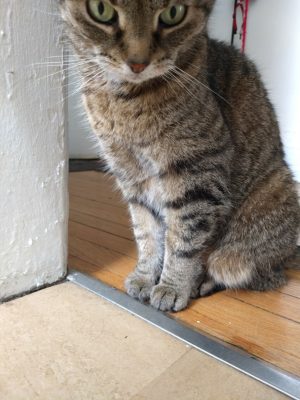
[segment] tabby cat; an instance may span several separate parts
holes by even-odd
[[[190,298],[203,296],[219,288],[244,288],[256,290],[269,290],[285,284],[284,263],[295,251],[300,218],[296,192],[291,174],[285,162],[277,120],[259,75],[253,63],[234,49],[207,36],[207,22],[214,0],[60,0],[63,18],[67,23],[69,35],[80,60],[79,64],[83,81],[82,95],[90,122],[100,142],[103,156],[115,177],[129,206],[139,253],[139,258],[135,271],[129,275],[125,284],[128,294],[143,301],[149,301],[156,309],[179,311],[186,307]]]

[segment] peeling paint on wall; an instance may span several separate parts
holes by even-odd
[[[14,73],[13,71],[9,71],[5,73],[6,81],[6,94],[7,100],[9,100],[11,99],[13,95],[14,83]]]
[[[67,200],[67,155],[65,139],[63,99],[63,54],[61,38],[62,34],[56,8],[56,0],[29,0],[25,2],[1,0],[0,15],[0,133],[1,150],[0,155],[0,196],[1,200],[0,215],[0,300],[32,289],[45,284],[53,283],[64,275],[66,270],[68,205]],[[50,76],[53,72],[37,64],[47,62],[52,55],[62,60],[54,75]]]

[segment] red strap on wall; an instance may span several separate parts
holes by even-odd
[[[241,28],[240,35],[242,42],[242,46],[241,51],[243,52],[245,51],[247,34],[247,24],[250,0],[235,0],[233,16],[232,36],[231,41],[232,46],[234,42],[234,37],[238,32],[237,15],[237,11],[240,10],[242,15],[242,24]]]

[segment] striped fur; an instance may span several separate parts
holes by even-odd
[[[125,284],[129,294],[144,301],[149,300],[157,309],[178,311],[186,307],[191,296],[204,295],[218,287],[266,290],[281,286],[285,281],[283,264],[295,251],[299,220],[299,208],[293,180],[285,162],[276,117],[258,73],[252,62],[232,48],[207,37],[205,26],[214,1],[207,0],[186,0],[179,2],[189,7],[184,21],[175,28],[153,30],[153,22],[161,10],[169,4],[169,0],[111,1],[119,14],[119,27],[100,26],[87,18],[84,0],[63,0],[62,13],[69,26],[69,33],[81,61],[81,70],[84,82],[83,98],[91,124],[100,141],[103,154],[129,205],[139,252],[139,259],[136,269],[128,278]],[[157,76],[135,82],[123,75],[125,61],[132,58],[150,63],[149,74],[157,68]],[[166,65],[174,69],[161,74]]]

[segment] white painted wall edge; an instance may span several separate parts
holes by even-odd
[[[68,215],[67,176],[68,168],[65,135],[63,87],[63,53],[61,41],[61,31],[55,0],[28,0],[24,2],[17,0],[1,0],[0,15],[0,157],[0,202],[0,300],[6,299],[57,281],[66,275],[67,259],[67,229]],[[55,60],[58,64],[56,68],[50,72],[46,67],[36,64],[44,63]]]

